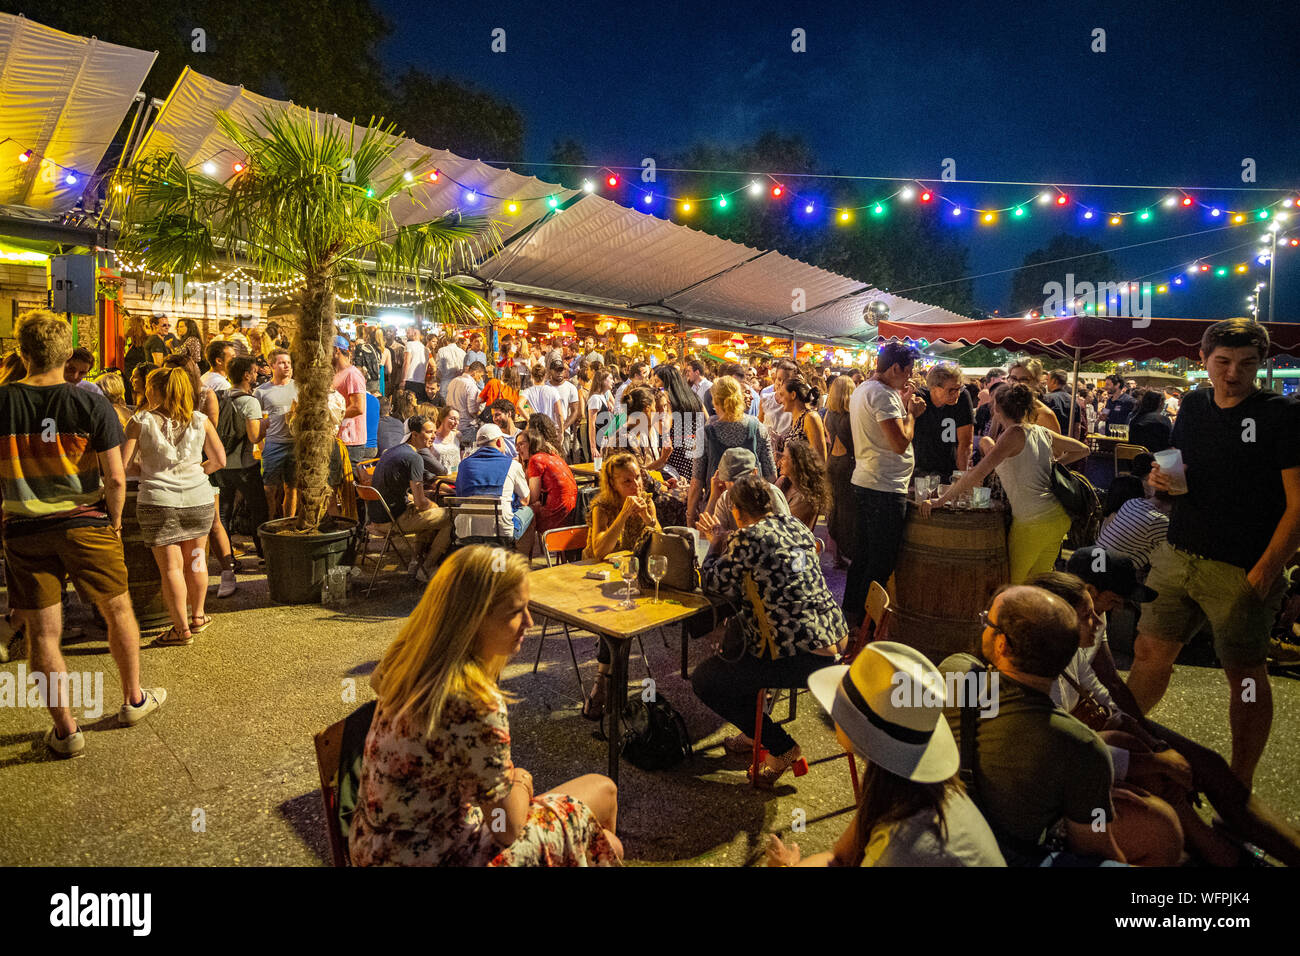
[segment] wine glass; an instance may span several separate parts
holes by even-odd
[[[667,559],[666,555],[658,554],[648,556],[647,565],[647,572],[655,583],[655,597],[653,601],[654,605],[660,603],[659,592],[660,582],[667,570]]]
[[[626,594],[625,599],[621,606],[626,609],[633,609],[636,605],[632,597],[631,582],[636,579],[639,568],[639,562],[636,556],[626,556],[621,563],[621,573],[626,586]]]

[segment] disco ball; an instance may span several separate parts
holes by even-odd
[[[868,326],[876,327],[879,323],[888,319],[890,312],[890,307],[884,300],[874,300],[865,307],[863,314],[864,321]]]

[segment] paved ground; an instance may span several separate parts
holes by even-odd
[[[245,576],[235,597],[210,603],[217,622],[189,648],[145,648],[141,656],[145,684],[166,686],[170,696],[163,710],[135,728],[118,728],[114,715],[122,700],[105,642],[96,630],[66,648],[70,669],[105,672],[105,716],[88,724],[86,756],[66,762],[48,758],[40,741],[49,722],[44,710],[0,707],[0,864],[123,865],[318,865],[327,861],[312,735],[370,697],[367,675],[419,595],[404,577],[396,574],[381,582],[371,600],[357,600],[342,613],[317,607],[268,607],[264,578]],[[746,786],[743,759],[724,754],[720,740],[732,730],[699,705],[678,676],[676,634],[666,646],[657,634],[644,641],[661,692],[682,712],[699,745],[697,757],[672,771],[648,774],[624,763],[620,794],[620,830],[631,862],[643,864],[741,865],[761,859],[764,835],[805,820],[807,832],[796,838],[807,849],[825,849],[849,821],[852,798],[846,761],[816,762],[837,752],[834,739],[811,697],[802,695],[792,730],[813,765],[810,772],[765,795]],[[548,634],[538,675],[532,673],[540,626],[505,673],[504,686],[516,699],[510,710],[515,758],[544,788],[604,767],[606,748],[578,712],[579,691],[562,633]],[[1221,673],[1209,667],[1180,667],[1156,718],[1224,752],[1227,747],[1226,702]],[[1257,792],[1300,825],[1300,790],[1295,781],[1300,720],[1300,681],[1274,677],[1277,713],[1272,739],[1257,779]],[[585,680],[594,672],[595,638],[575,638]],[[640,656],[633,653],[632,678],[645,674]],[[708,651],[697,641],[691,659],[698,662]],[[355,701],[344,699],[349,682],[355,683]],[[843,579],[827,570],[838,590]],[[16,673],[16,660],[0,668]]]

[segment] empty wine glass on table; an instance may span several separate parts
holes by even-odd
[[[655,596],[653,601],[654,605],[660,603],[659,592],[660,582],[667,570],[667,559],[666,555],[650,555],[647,560],[647,572],[651,578],[655,583]]]
[[[621,606],[626,609],[632,609],[636,606],[632,596],[631,583],[636,579],[639,568],[639,560],[634,556],[628,556],[622,559],[620,570],[626,586],[625,598]]]

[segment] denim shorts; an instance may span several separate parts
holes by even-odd
[[[282,485],[293,485],[296,479],[296,461],[294,444],[289,442],[268,442],[264,445],[262,460],[262,478],[264,486],[272,487]]]

